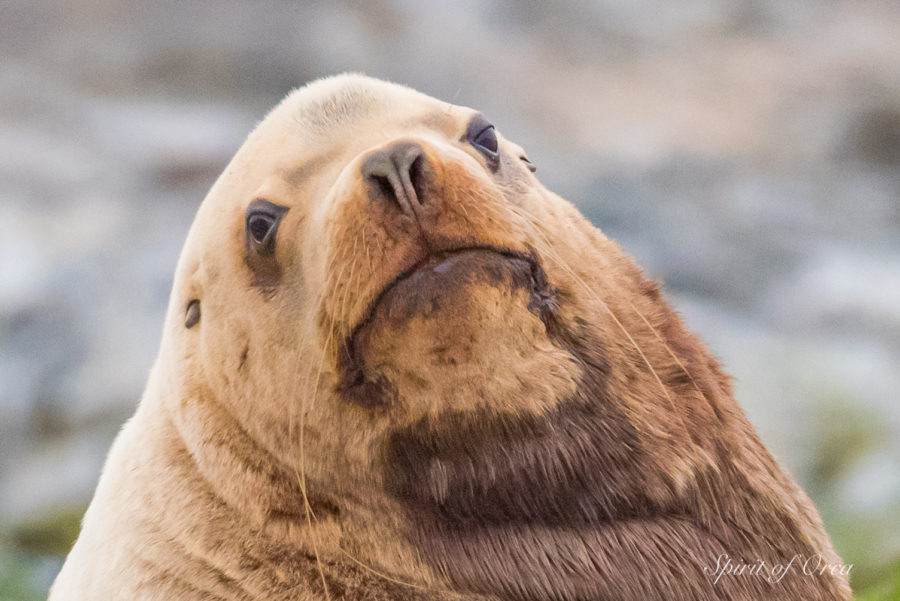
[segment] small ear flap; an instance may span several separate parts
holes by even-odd
[[[190,329],[199,323],[201,316],[201,303],[202,291],[203,269],[198,260],[194,259],[186,262],[181,266],[181,270],[176,273],[176,282],[175,286],[177,298],[181,298],[180,305],[173,305],[170,309],[174,312],[173,320],[181,319],[186,329]]]
[[[518,159],[523,162],[530,172],[534,173],[537,168],[529,159],[526,152],[522,146],[512,142],[510,142],[504,138],[506,145],[510,147],[513,155]]]
[[[185,313],[185,328],[190,329],[200,321],[201,312],[200,314],[200,301],[197,299],[192,299],[187,305]]]

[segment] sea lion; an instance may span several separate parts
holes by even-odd
[[[729,378],[630,259],[570,204],[541,186],[522,148],[503,138],[479,112],[439,101],[405,87],[352,74],[317,81],[291,93],[251,134],[202,202],[178,264],[160,350],[139,407],[113,445],[81,532],[51,592],[51,600],[102,599],[493,599],[514,601],[612,599],[850,599],[849,582],[812,503],[770,456],[733,398]]]

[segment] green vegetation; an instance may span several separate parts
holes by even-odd
[[[886,574],[883,580],[877,582],[863,591],[856,592],[856,601],[900,601],[900,561],[897,561],[890,572]]]
[[[85,506],[68,508],[59,508],[37,519],[20,524],[13,528],[11,539],[14,546],[22,551],[33,555],[46,556],[63,556],[67,553],[78,536],[82,517],[85,511]]]
[[[0,548],[0,601],[35,601],[46,599],[48,587],[60,564],[61,560],[55,562],[39,557],[32,556],[20,550]]]
[[[0,538],[0,601],[29,601],[46,599],[48,589],[60,567],[65,556],[77,537],[85,506],[56,509],[36,519],[15,525]]]

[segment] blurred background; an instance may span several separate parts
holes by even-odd
[[[900,598],[900,4],[893,0],[684,0],[667,3],[643,0],[438,2],[430,1],[301,2],[236,0],[176,2],[7,0],[0,5],[0,601],[42,599],[75,535],[107,450],[120,425],[133,412],[156,352],[176,258],[194,213],[210,185],[256,122],[291,88],[324,75],[352,69],[410,85],[434,96],[482,110],[506,136],[524,145],[546,185],[577,204],[590,219],[622,244],[653,277],[664,281],[670,299],[735,377],[737,396],[772,452],[812,495],[862,600]]]

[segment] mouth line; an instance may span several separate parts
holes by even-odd
[[[557,308],[555,299],[556,291],[550,285],[536,253],[531,249],[524,251],[495,245],[467,245],[435,252],[428,252],[420,259],[401,271],[384,286],[367,306],[362,316],[344,339],[338,351],[338,368],[341,375],[338,393],[348,394],[363,406],[373,407],[383,403],[372,400],[383,396],[389,384],[383,381],[372,381],[367,378],[363,369],[364,361],[359,355],[356,340],[358,333],[373,320],[377,309],[387,295],[400,284],[430,264],[438,265],[445,260],[470,252],[487,252],[512,260],[521,260],[530,266],[531,299],[528,308],[538,314],[550,334],[555,329],[553,318]]]

